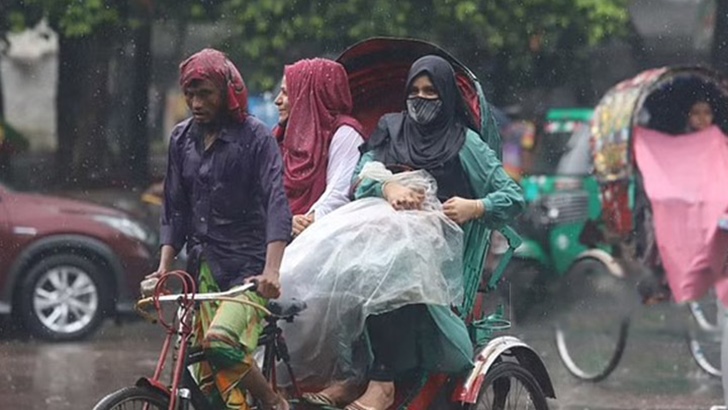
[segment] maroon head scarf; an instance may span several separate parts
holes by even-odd
[[[350,115],[352,108],[352,103],[347,74],[343,66],[336,62],[319,58],[310,60],[302,60],[290,66],[286,66],[284,71],[290,107],[290,112],[281,146],[284,160],[284,184],[293,215],[306,213],[326,189],[326,174],[330,144],[334,133],[341,125],[349,125],[361,134],[363,127]]]
[[[244,122],[247,115],[248,101],[248,92],[242,77],[237,69],[224,53],[210,48],[206,48],[190,57],[180,65],[180,84],[183,89],[189,85],[192,81],[206,79],[211,81],[222,90],[226,92],[227,97],[226,106],[230,117],[235,121],[240,123]]]

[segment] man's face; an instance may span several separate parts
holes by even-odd
[[[201,124],[210,124],[216,122],[220,117],[224,106],[223,93],[213,82],[207,79],[194,80],[183,90],[188,108],[190,109],[195,121]]]

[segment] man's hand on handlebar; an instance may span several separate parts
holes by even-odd
[[[157,270],[145,276],[145,278],[141,281],[140,286],[141,297],[149,297],[153,294],[156,287],[157,283],[162,276],[170,271],[170,268],[165,267],[160,264]]]
[[[145,279],[150,279],[154,278],[159,279],[159,277],[169,272],[168,271],[167,269],[157,269],[157,270],[145,276]]]
[[[267,269],[260,275],[252,277],[246,280],[246,282],[257,281],[257,293],[268,299],[275,299],[279,297],[281,293],[280,291],[279,272]]]
[[[145,279],[158,278],[164,274],[168,273],[171,269],[175,256],[177,252],[172,246],[168,245],[163,245],[161,249],[160,261],[157,270],[146,276]]]

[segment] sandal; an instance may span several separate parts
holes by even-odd
[[[325,393],[318,392],[316,393],[305,393],[301,396],[303,400],[310,404],[322,406],[333,407],[340,407],[341,403],[337,403],[335,400]]]
[[[361,392],[361,388],[355,384],[341,383],[336,383],[321,391],[310,393],[304,393],[301,397],[303,401],[313,405],[336,408],[340,409],[357,398]],[[331,389],[338,384],[338,393],[334,390],[328,391]]]
[[[376,408],[363,405],[358,400],[351,403],[344,408],[344,410],[377,410]]]

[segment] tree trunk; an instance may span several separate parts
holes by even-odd
[[[101,183],[107,172],[108,150],[105,138],[105,130],[108,107],[108,89],[109,63],[113,45],[113,36],[108,30],[99,30],[90,36],[79,38],[59,37],[59,73],[57,99],[57,124],[58,146],[56,158],[57,176],[61,184],[87,184],[92,182]]]
[[[131,100],[131,112],[130,125],[131,133],[129,139],[129,148],[126,154],[130,168],[128,174],[131,178],[132,184],[139,186],[144,186],[148,183],[149,175],[149,143],[148,132],[149,88],[151,80],[152,61],[151,50],[151,24],[148,20],[143,24],[135,29],[132,34],[135,46],[133,59],[134,77]]]
[[[715,22],[712,46],[711,55],[712,63],[715,68],[723,73],[728,75],[728,2],[724,1],[716,1]]]

